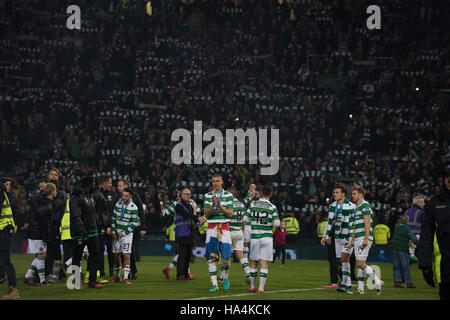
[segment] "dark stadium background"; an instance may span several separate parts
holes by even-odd
[[[146,15],[145,1],[30,1],[0,1],[0,118],[0,175],[13,177],[13,191],[19,200],[19,230],[28,212],[40,179],[51,166],[61,169],[64,188],[69,191],[82,176],[109,174],[116,180],[122,178],[129,179],[147,205],[148,239],[164,240],[157,193],[161,191],[166,201],[174,200],[176,188],[189,185],[200,205],[213,172],[223,172],[227,187],[234,184],[244,193],[249,183],[274,185],[274,201],[282,217],[293,211],[300,224],[299,244],[316,244],[316,227],[321,215],[326,212],[335,182],[362,183],[368,190],[367,198],[375,208],[375,223],[383,222],[393,229],[396,217],[410,207],[412,198],[421,192],[428,199],[441,190],[440,169],[450,160],[449,129],[449,14],[447,1],[383,1],[380,5],[382,13],[381,30],[367,30],[366,23],[368,1],[329,1],[325,0],[271,1],[152,1],[153,16]],[[174,166],[170,163],[171,133],[176,128],[192,129],[194,119],[214,128],[280,128],[280,170],[276,176],[259,176],[259,165]],[[66,8],[73,3],[81,7],[81,30],[68,30]]]

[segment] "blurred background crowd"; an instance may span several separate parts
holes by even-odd
[[[81,9],[81,30],[68,30],[66,9],[73,1],[59,0],[0,1],[0,132],[0,175],[12,177],[12,189],[19,201],[19,213],[25,216],[40,182],[50,167],[60,168],[63,188],[68,192],[82,176],[110,174],[114,180],[127,179],[145,202],[149,235],[160,235],[162,226],[158,192],[167,203],[175,199],[176,190],[185,186],[191,187],[194,199],[201,205],[203,194],[209,191],[211,173],[223,172],[226,187],[235,186],[244,193],[252,182],[259,188],[266,182],[274,187],[274,201],[282,217],[293,213],[300,223],[300,238],[315,238],[316,227],[332,199],[332,189],[336,182],[364,184],[376,215],[375,223],[383,223],[393,229],[396,217],[412,205],[412,198],[421,193],[427,199],[441,190],[443,182],[439,175],[444,164],[450,160],[449,76],[450,68],[449,13],[443,1],[410,1],[388,0],[381,3],[381,30],[368,30],[366,25],[368,1],[309,0],[254,0],[214,1],[188,0],[152,1],[152,16],[145,12],[146,1],[130,0],[76,1]],[[280,129],[280,169],[276,176],[260,176],[259,165],[173,165],[170,160],[171,134],[177,127],[192,130],[194,120],[203,120],[203,129],[276,128]]]

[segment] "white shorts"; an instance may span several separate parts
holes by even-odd
[[[231,231],[230,234],[231,232],[232,248],[231,246],[232,251],[243,251],[243,242],[244,244],[243,235],[243,231],[241,230],[237,231]]]
[[[250,259],[256,261],[261,260],[272,261],[273,259],[273,238],[262,238],[260,239],[251,239],[250,248]]]
[[[133,233],[132,233],[116,240],[113,239],[112,248],[112,252],[116,254],[121,253],[126,254],[130,254],[132,249],[133,235]]]
[[[47,252],[47,246],[45,245],[44,244],[43,240],[38,240],[28,239],[28,243],[29,253],[32,254],[44,253]]]
[[[339,258],[341,257],[342,253],[346,253],[350,255],[353,251],[353,248],[347,248],[348,241],[343,239],[336,239],[335,242],[335,247],[336,257]]]
[[[245,225],[244,231],[243,234],[243,241],[246,243],[250,243],[251,239],[251,225]]]
[[[355,250],[355,256],[356,260],[362,261],[366,261],[367,258],[369,254],[370,249],[373,243],[372,239],[368,241],[368,245],[363,249],[362,248],[363,238],[359,238],[361,239],[356,239],[354,244]]]

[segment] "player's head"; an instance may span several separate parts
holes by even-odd
[[[128,204],[130,200],[132,197],[132,192],[130,188],[127,187],[123,189],[121,193],[122,193],[122,201],[126,204]]]
[[[46,183],[43,188],[42,190],[45,196],[51,198],[52,200],[56,197],[57,193],[57,190],[55,184],[51,183]]]
[[[2,177],[0,180],[5,186],[6,187],[6,191],[9,192],[11,191],[11,187],[12,179],[7,177]]]
[[[272,187],[269,185],[264,185],[262,188],[262,196],[267,199],[269,199],[272,195]]]
[[[55,168],[50,168],[50,169],[47,175],[47,180],[55,184],[55,183],[59,182],[59,178],[60,174],[59,170]]]
[[[364,194],[365,196],[366,191],[364,187],[360,185],[356,185],[352,187],[352,202],[357,203],[358,203],[364,199]]]
[[[212,176],[212,181],[213,189],[217,192],[219,192],[223,187],[223,179],[221,174],[217,173]]]
[[[81,184],[80,185],[83,190],[88,193],[89,193],[93,192],[94,188],[94,179],[91,177],[86,177],[81,180]]]
[[[191,190],[188,188],[184,188],[181,193],[181,196],[182,200],[187,201],[189,201],[191,198]]]
[[[346,192],[345,187],[341,184],[336,184],[333,191],[334,199],[335,201],[339,201],[345,198],[346,194]]]
[[[450,190],[450,164],[448,165],[447,166],[444,171],[444,179],[445,186],[449,192]]]
[[[413,198],[413,205],[416,205],[423,209],[424,209],[425,205],[425,200],[423,195],[417,195],[417,196]]]
[[[99,177],[97,181],[99,186],[104,190],[110,191],[112,187],[112,180],[110,176],[108,175],[103,175]]]
[[[403,224],[408,224],[409,222],[409,216],[405,214],[404,213],[401,217],[400,215],[400,223]]]
[[[39,180],[38,185],[38,187],[40,191],[42,191],[44,187],[47,182],[47,179],[44,177],[43,177]]]
[[[122,193],[124,189],[129,187],[129,182],[125,180],[122,179],[118,181],[117,185],[117,189],[119,193]]]

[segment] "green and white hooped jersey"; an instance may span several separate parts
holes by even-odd
[[[367,201],[363,199],[360,204],[356,206],[355,212],[351,220],[351,228],[353,231],[355,237],[355,241],[358,239],[364,239],[365,235],[365,231],[364,216],[370,215],[370,232],[368,240],[373,241],[373,211],[371,205]]]
[[[232,194],[222,189],[220,193],[216,194],[214,190],[204,195],[204,209],[209,208],[213,206],[212,198],[215,194],[220,200],[222,206],[226,209],[233,209],[233,200],[234,198]],[[225,223],[230,222],[231,219],[225,216],[225,214],[221,211],[216,202],[216,206],[206,222],[215,224],[220,223]]]
[[[328,215],[328,219],[325,234],[325,238],[329,237],[334,221],[335,239],[340,239],[351,240],[351,234],[349,226],[351,218],[353,215],[356,208],[356,205],[351,202],[346,198],[341,206],[336,200],[329,206]]]
[[[121,199],[116,204],[113,211],[112,218],[111,226],[111,230],[113,234],[119,234],[117,233],[122,232],[126,235],[133,233],[134,230],[140,223],[137,206],[130,200],[128,204],[129,205],[125,205]]]
[[[230,228],[230,231],[238,231],[242,230],[243,215],[244,217],[246,210],[246,209],[243,203],[241,202],[236,198],[234,198],[233,205],[233,216],[229,224]]]
[[[251,239],[272,238],[273,234],[272,230],[272,226],[274,221],[279,219],[276,206],[272,204],[269,200],[263,199],[259,199],[259,200],[252,202],[250,206],[246,211],[245,216],[247,217],[246,221],[250,219],[251,229]]]

